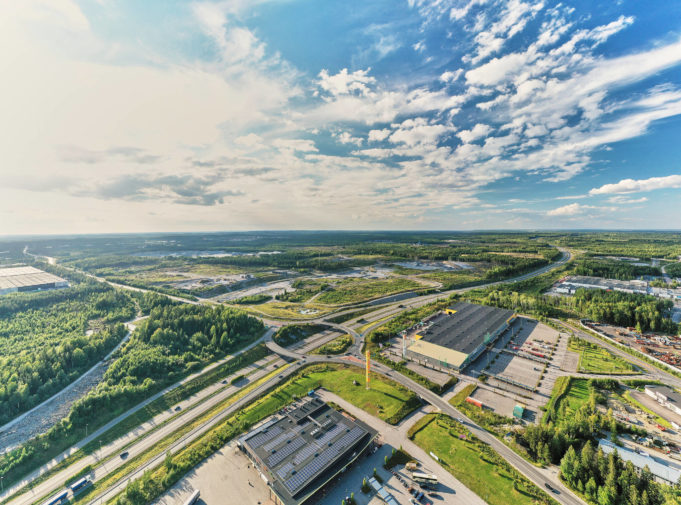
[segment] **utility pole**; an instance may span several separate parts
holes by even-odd
[[[369,390],[370,388],[370,352],[367,348],[366,353],[366,389]]]

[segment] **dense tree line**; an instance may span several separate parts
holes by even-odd
[[[235,351],[253,341],[261,335],[264,329],[262,322],[232,308],[168,303],[155,295],[147,295],[143,304],[151,303],[155,300],[160,303],[151,307],[149,318],[141,323],[131,338],[106,372],[100,384],[83,398],[74,403],[68,416],[42,435],[28,442],[21,447],[0,456],[0,476],[9,475],[16,476],[31,468],[32,463],[41,452],[55,453],[79,439],[87,423],[91,431],[104,424],[123,412],[194,370],[212,361]]]
[[[655,483],[649,471],[643,471],[639,476],[631,464],[624,464],[621,459],[613,455],[606,456],[601,452],[593,449],[598,437],[610,434],[611,439],[616,440],[617,435],[626,431],[644,434],[645,430],[638,430],[634,427],[617,422],[610,409],[604,414],[596,408],[598,404],[606,404],[606,391],[620,389],[615,380],[592,380],[588,382],[589,398],[575,411],[570,411],[566,401],[561,401],[566,389],[571,385],[568,378],[556,387],[564,389],[555,395],[555,403],[548,404],[546,413],[541,425],[530,424],[522,435],[518,435],[518,441],[526,446],[531,457],[537,461],[547,464],[560,464],[562,476],[572,488],[584,494],[590,501],[599,505],[659,505],[665,502],[661,487]]]
[[[678,325],[669,318],[673,305],[673,301],[658,299],[651,296],[610,291],[579,289],[573,298],[577,310],[586,317],[592,320],[627,327],[636,327],[638,331],[653,331],[667,333],[678,333]]]
[[[0,299],[0,425],[38,404],[62,389],[101,359],[124,337],[127,331],[124,325],[116,322],[133,319],[136,311],[135,305],[130,296],[98,283],[88,283],[67,289],[37,293],[9,295]],[[92,334],[86,335],[88,329],[92,329]]]
[[[671,277],[676,278],[681,278],[681,262],[679,263],[673,263],[666,266],[665,270],[667,274]]]
[[[74,404],[70,417],[72,423],[79,425],[97,417],[102,410],[124,410],[144,397],[190,372],[251,342],[263,332],[263,323],[241,311],[223,307],[210,307],[183,304],[156,307],[151,310],[149,318],[138,327],[125,351],[110,367],[105,374],[102,383],[91,393]]]
[[[663,494],[659,485],[655,483],[654,478],[648,468],[643,469],[640,474],[631,462],[624,462],[616,452],[606,455],[600,449],[596,452],[591,442],[587,442],[578,454],[574,447],[570,447],[563,458],[560,465],[562,476],[572,488],[584,494],[588,500],[599,505],[659,505],[665,502]]]
[[[642,276],[660,276],[661,272],[659,268],[650,266],[635,265],[624,261],[608,261],[586,260],[578,263],[575,267],[574,274],[579,275],[599,277],[610,279],[626,280],[630,280],[638,278]]]
[[[573,297],[561,297],[537,294],[521,293],[502,288],[494,288],[466,295],[472,301],[546,317],[564,317],[568,316],[585,318],[604,323],[627,327],[635,327],[639,331],[649,331],[676,334],[680,327],[669,318],[674,303],[670,300],[658,299],[652,296],[611,291],[582,289],[578,289]]]

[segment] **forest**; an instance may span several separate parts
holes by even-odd
[[[120,322],[133,319],[136,312],[135,303],[130,296],[99,283],[85,283],[67,289],[35,293],[13,294],[0,298],[0,426],[61,390],[100,360],[118,344],[128,331]],[[87,330],[92,330],[91,335],[86,335]]]
[[[635,265],[631,263],[623,261],[605,261],[591,260],[587,259],[577,263],[574,270],[574,274],[578,275],[600,277],[609,279],[628,280],[636,279],[642,276],[661,276],[662,274],[659,268],[650,266]]]
[[[172,383],[213,361],[235,352],[253,342],[263,334],[264,327],[260,320],[251,317],[239,310],[222,307],[169,303],[166,297],[147,294],[141,297],[141,305],[149,309],[150,317],[140,324],[125,347],[124,352],[120,351],[97,387],[73,405],[68,416],[42,435],[31,440],[22,446],[0,456],[0,476],[16,477],[31,468],[37,455],[41,453],[56,454],[83,436],[86,424],[93,431],[118,415]]]

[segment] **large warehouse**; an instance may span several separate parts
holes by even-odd
[[[514,320],[516,316],[513,311],[463,302],[459,302],[435,317],[425,326],[412,336],[413,341],[406,350],[407,358],[434,365],[447,367],[457,370],[462,370],[482,353],[486,345],[495,341]]]
[[[4,295],[15,292],[39,291],[44,290],[64,288],[69,286],[67,281],[59,277],[30,266],[20,266],[22,267],[0,268],[0,295]]]
[[[290,408],[285,414],[276,416],[238,440],[238,445],[251,459],[274,494],[277,505],[301,505],[355,460],[370,446],[377,432],[365,424],[335,410],[317,398],[308,397]]]

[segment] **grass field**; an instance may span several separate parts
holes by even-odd
[[[349,335],[343,335],[332,340],[324,344],[311,352],[311,354],[327,355],[328,354],[342,354],[351,346],[353,342],[353,338]]]
[[[554,422],[558,421],[563,404],[567,405],[565,413],[568,416],[580,409],[583,404],[588,401],[591,393],[588,384],[588,379],[582,379],[566,376],[562,376],[557,379],[550,399],[546,406],[546,413],[542,419],[542,423],[546,423],[550,421]]]
[[[371,374],[371,390],[365,389],[365,380],[363,370],[355,366],[331,364],[316,365],[307,369],[300,378],[296,379],[295,383],[301,383],[306,385],[304,391],[306,392],[317,387],[321,387],[338,395],[347,401],[373,415],[391,424],[395,424],[420,405],[417,395],[395,382],[384,378],[377,374]],[[352,381],[356,381],[359,385],[354,385]]]
[[[572,337],[569,342],[568,350],[580,353],[580,357],[578,371],[585,373],[616,374],[632,374],[639,373],[634,365],[627,361],[613,354],[597,345],[593,344],[582,339]]]
[[[261,304],[253,307],[245,306],[240,306],[243,310],[260,315],[264,315],[277,318],[290,319],[314,319],[320,316],[332,312],[332,309],[328,307],[323,307],[313,304],[306,305],[288,302],[277,301]]]
[[[434,453],[446,469],[467,487],[473,491],[490,505],[531,505],[555,503],[553,499],[521,475],[486,444],[477,439],[462,425],[450,418],[440,414],[429,414],[410,430],[414,442],[428,452]]]
[[[394,278],[367,280],[353,279],[347,279],[337,283],[333,288],[326,291],[319,296],[315,301],[321,304],[338,305],[356,303],[409,290],[424,288],[422,284],[408,279]]]

